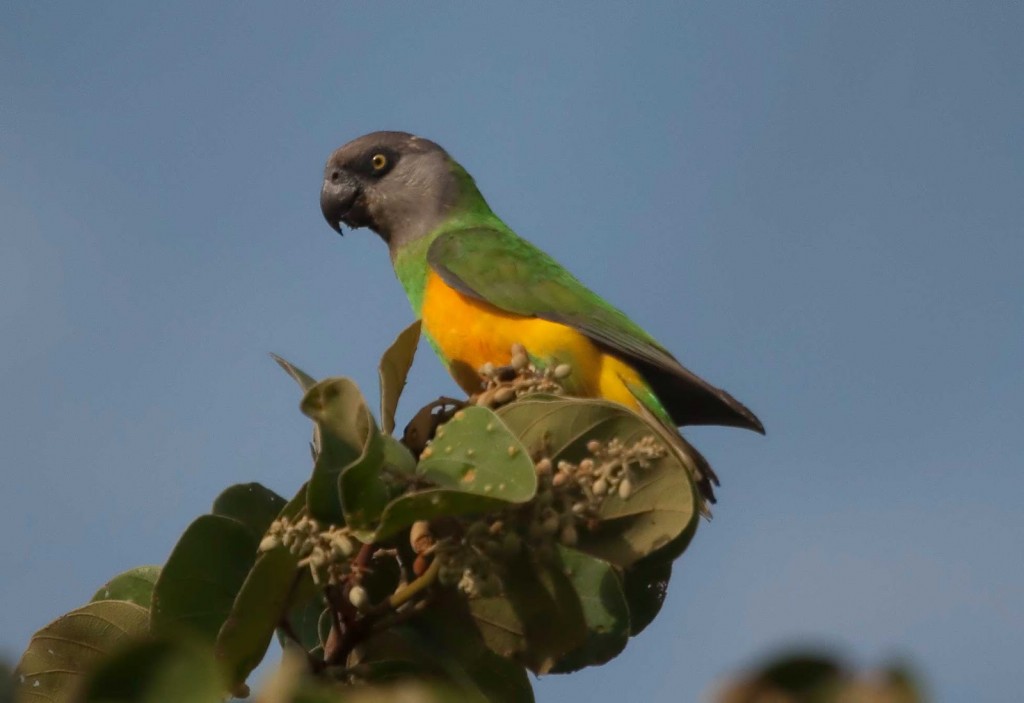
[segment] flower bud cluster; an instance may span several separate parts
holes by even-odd
[[[624,501],[631,497],[637,483],[638,473],[649,467],[651,462],[664,456],[667,449],[653,436],[646,436],[627,446],[618,437],[605,442],[591,440],[587,445],[588,457],[577,463],[561,460],[556,463],[546,456],[535,462],[540,483],[528,535],[536,542],[556,540],[567,546],[574,546],[578,540],[580,527],[584,528],[599,515],[602,504],[613,495]]]
[[[484,390],[471,400],[474,404],[490,408],[500,407],[516,399],[532,393],[543,393],[560,394],[563,389],[563,383],[572,373],[571,366],[565,363],[539,368],[532,362],[524,346],[520,344],[513,344],[510,350],[510,363],[506,366],[496,366],[491,363],[484,364],[478,371],[484,382]]]
[[[282,516],[272,522],[259,546],[259,551],[264,552],[283,546],[300,558],[298,565],[301,569],[308,567],[315,583],[319,585],[333,585],[341,583],[350,573],[351,558],[360,545],[347,527],[323,526],[310,516],[302,516],[294,521]]]

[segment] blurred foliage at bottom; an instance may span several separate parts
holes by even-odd
[[[712,697],[713,703],[922,703],[926,700],[919,682],[904,664],[891,665],[877,670],[856,671],[835,658],[812,650],[804,650],[778,655],[765,663],[718,685]]]

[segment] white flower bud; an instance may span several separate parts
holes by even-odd
[[[351,539],[346,535],[339,533],[333,533],[330,539],[332,546],[335,547],[342,556],[347,557],[351,556],[355,552],[355,547]]]
[[[365,589],[362,586],[356,585],[351,587],[348,595],[350,603],[358,609],[363,610],[369,606],[369,596]]]
[[[515,390],[507,386],[499,388],[495,392],[493,398],[494,403],[499,404],[504,404],[509,402],[515,398]]]
[[[410,545],[417,554],[422,553],[433,544],[433,538],[428,521],[422,520],[413,523],[410,530],[410,538],[409,536]]]
[[[618,495],[622,500],[626,500],[632,495],[633,485],[629,478],[627,477],[620,482],[618,486]]]

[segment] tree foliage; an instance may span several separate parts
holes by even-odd
[[[686,457],[660,441],[658,428],[616,403],[562,397],[558,384],[572,369],[538,369],[520,349],[511,368],[482,370],[487,383],[480,394],[465,401],[442,399],[418,411],[400,438],[394,436],[395,412],[419,338],[418,322],[402,333],[380,361],[380,419],[374,417],[361,391],[345,377],[316,380],[284,359],[274,358],[301,387],[300,410],[313,421],[313,467],[308,479],[289,500],[256,483],[230,486],[214,500],[211,511],[190,523],[162,566],[141,566],[122,573],[98,589],[90,602],[36,632],[15,671],[15,696],[22,701],[219,701],[227,694],[248,695],[247,679],[277,636],[285,658],[258,701],[387,701],[397,688],[413,700],[471,700],[516,703],[534,700],[527,673],[569,672],[610,661],[659,613],[673,563],[696,532],[700,508]]]

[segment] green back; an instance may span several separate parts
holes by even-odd
[[[429,271],[433,271],[454,289],[511,313],[550,320],[571,327],[592,339],[598,346],[635,367],[649,385],[654,397],[646,404],[660,416],[669,415],[676,424],[713,424],[743,427],[763,433],[763,427],[754,415],[725,391],[715,388],[683,367],[664,347],[623,313],[592,292],[551,257],[510,230],[489,208],[466,172],[453,162],[453,171],[463,184],[463,200],[439,228],[393,253],[395,269],[417,314],[422,314],[423,293]]]

